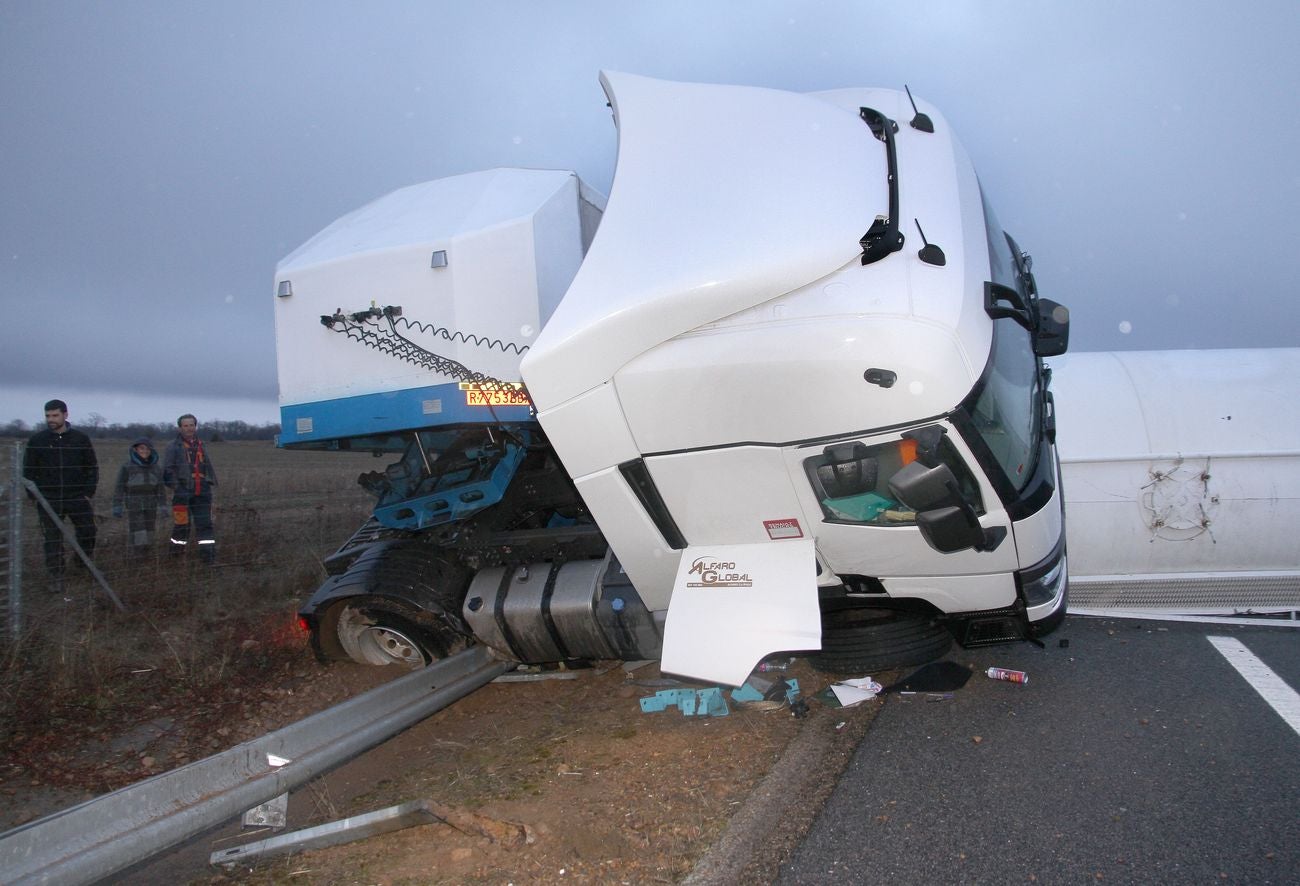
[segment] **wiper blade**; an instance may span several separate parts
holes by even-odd
[[[905,238],[899,228],[899,206],[896,151],[894,137],[897,127],[895,123],[876,110],[860,106],[860,117],[871,129],[874,136],[885,143],[887,159],[887,177],[889,192],[889,204],[888,217],[877,217],[860,242],[863,250],[861,264],[866,265],[875,262],[902,248]]]

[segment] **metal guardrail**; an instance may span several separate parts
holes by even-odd
[[[494,659],[487,647],[477,646],[395,680],[289,726],[215,755],[0,834],[0,881],[8,886],[43,883],[87,884],[116,873],[315,778],[461,698],[513,667],[515,663]],[[267,757],[284,759],[290,761],[276,767]]]

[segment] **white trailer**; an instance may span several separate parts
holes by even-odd
[[[1300,609],[1300,557],[1293,532],[1300,523],[1300,410],[1295,393],[1300,374],[1300,349],[1244,349],[1073,353],[1053,362],[1062,468],[1066,489],[1066,522],[1070,559],[1071,611],[1162,610],[1188,614],[1293,612]]]

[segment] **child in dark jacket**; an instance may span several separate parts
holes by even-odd
[[[153,546],[157,512],[165,507],[163,467],[149,437],[141,437],[131,444],[128,460],[119,470],[112,505],[113,516],[120,517],[125,513],[128,519],[128,531],[132,555],[143,558]]]

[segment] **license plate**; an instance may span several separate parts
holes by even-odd
[[[472,407],[523,406],[531,406],[530,400],[523,390],[512,389],[484,390],[466,389],[465,393],[467,405]]]

